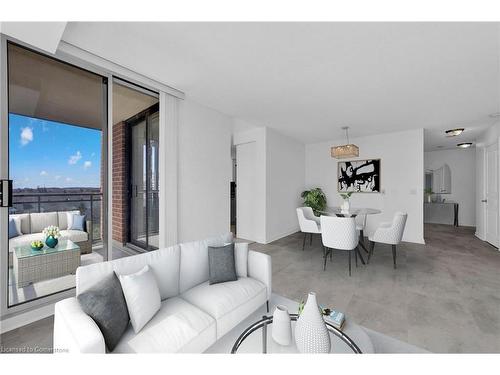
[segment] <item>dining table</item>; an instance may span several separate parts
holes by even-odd
[[[328,207],[323,210],[320,210],[319,213],[326,216],[349,217],[355,217],[361,215],[368,215],[379,214],[383,212],[379,209],[362,207],[352,207],[346,212],[342,211],[341,207],[337,206],[332,207]],[[364,238],[362,242],[361,240],[359,243],[365,252],[368,253],[368,249],[366,247],[364,243]],[[357,251],[359,256],[362,263],[366,264],[364,259],[358,249]]]

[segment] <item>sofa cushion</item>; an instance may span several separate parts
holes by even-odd
[[[210,285],[206,282],[187,291],[181,295],[182,298],[206,312],[216,320],[217,324],[217,340],[221,337],[265,303],[267,299],[266,288],[264,284],[252,278],[241,278],[236,281]]]
[[[36,233],[41,232],[47,227],[52,225],[54,226],[58,226],[58,218],[56,212],[46,212],[42,213],[30,213],[31,227],[31,233]]]
[[[68,215],[79,214],[80,214],[80,211],[79,210],[75,210],[73,211],[62,211],[57,213],[58,217],[58,225],[60,229],[61,230],[65,230],[69,228],[68,221]]]
[[[234,246],[235,265],[237,277],[247,277],[248,273],[248,243],[235,243]]]
[[[135,333],[139,333],[144,326],[151,320],[161,307],[161,299],[156,280],[148,265],[138,272],[128,275],[119,275],[119,278],[123,292],[126,301],[131,323]]]
[[[223,235],[207,239],[207,240],[184,243],[180,245],[181,250],[180,269],[180,293],[184,292],[191,288],[208,280],[209,278],[208,246],[222,246],[232,241],[232,233],[228,233]]]
[[[8,236],[9,240],[15,237],[17,237],[22,233],[19,233],[20,221],[20,220],[16,218],[9,218],[8,227]]]
[[[74,214],[72,214],[72,222],[70,228],[68,225],[68,230],[74,230],[85,231],[85,223],[86,215]]]
[[[121,339],[114,351],[116,353],[173,353],[178,352],[199,353],[204,351],[216,341],[216,329],[215,320],[207,314],[179,297],[173,297],[162,302],[161,307],[157,314],[149,321],[139,333],[135,334],[131,326],[127,330]]]
[[[114,271],[118,274],[129,274],[137,272],[142,269],[145,265],[149,265],[156,279],[160,294],[162,300],[179,294],[179,275],[180,247],[178,245],[167,248],[153,251],[143,254],[122,258],[107,262],[96,263],[83,267],[78,267],[76,275],[76,293],[77,295],[91,287],[95,283],[100,280],[109,275]]]
[[[83,311],[95,321],[99,328],[104,338],[107,348],[112,351],[116,346],[129,324],[129,315],[126,303],[120,283],[117,276],[114,273],[98,283],[84,293],[80,294],[77,298]]]
[[[237,280],[235,265],[234,244],[231,243],[224,246],[216,247],[208,246],[209,265],[209,284],[213,284]]]
[[[12,218],[19,219],[20,221],[20,230],[20,234],[29,234],[31,233],[30,226],[30,214],[13,214],[8,216],[10,217],[8,218]]]
[[[78,230],[61,230],[60,233],[61,238],[68,239],[74,242],[83,242],[87,241],[89,237],[87,232],[82,231]]]
[[[9,239],[9,251],[12,252],[15,247],[23,246],[28,245],[33,241],[37,240],[42,241],[44,241],[44,237],[42,233],[34,233],[32,234],[26,234],[16,237]]]

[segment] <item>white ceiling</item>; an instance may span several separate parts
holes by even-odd
[[[68,23],[62,39],[68,42],[184,91],[189,98],[230,115],[260,125],[266,125],[306,143],[343,137],[341,126],[349,124],[352,137],[414,128],[447,129],[465,123],[472,127],[485,126],[492,121],[487,115],[499,111],[500,65],[499,61],[500,31],[497,23]]]

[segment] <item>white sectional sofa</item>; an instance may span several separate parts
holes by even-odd
[[[229,233],[218,237],[177,245],[143,254],[78,268],[76,276],[76,294],[82,293],[114,271],[118,274],[129,274],[137,272],[147,264],[152,269],[159,287],[162,302],[160,311],[153,317],[139,333],[135,334],[130,325],[113,352],[120,353],[173,353],[178,352],[201,353],[270,299],[271,293],[271,259],[269,255],[249,250],[247,266],[248,277],[242,277],[235,281],[208,285],[209,273],[208,246],[220,246],[232,240],[232,234]],[[105,353],[106,349],[103,337],[95,322],[83,312],[77,299],[72,297],[55,304],[54,348],[82,353]]]

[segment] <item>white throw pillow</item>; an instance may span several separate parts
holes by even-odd
[[[73,215],[76,213],[72,211],[68,212],[66,212],[67,224],[66,228],[64,229],[68,229],[72,227],[73,221]]]
[[[248,243],[235,243],[234,247],[235,263],[236,273],[237,277],[247,277],[248,251]]]
[[[21,230],[21,219],[18,217],[14,217],[13,219],[19,236],[23,234]]]
[[[136,335],[146,325],[159,310],[161,306],[161,300],[159,291],[155,277],[147,265],[138,272],[130,275],[120,275],[119,278],[125,298],[132,326]]]

